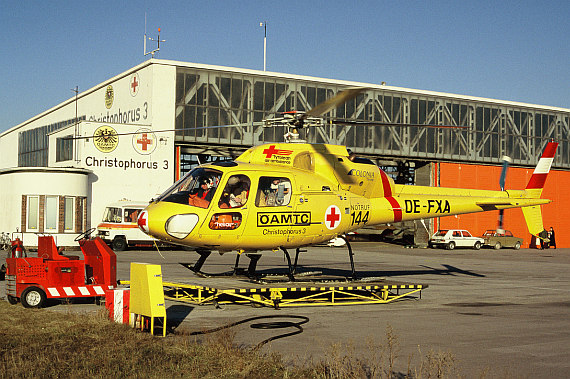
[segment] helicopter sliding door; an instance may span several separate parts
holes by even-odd
[[[234,249],[240,249],[242,244],[241,238],[244,232],[249,212],[249,208],[253,207],[253,199],[250,199],[251,187],[251,182],[250,175],[246,174],[235,174],[229,176],[220,183],[220,188],[223,188],[212,201],[211,207],[206,222],[202,225],[201,234],[213,248],[220,245],[228,246],[235,241]]]
[[[258,242],[264,244],[266,249],[273,249],[286,245],[293,235],[300,233],[300,228],[309,221],[294,212],[294,205],[297,197],[294,191],[294,185],[291,175],[264,173],[264,175],[259,177],[255,202],[256,210],[256,230],[248,229],[252,236],[256,236]]]

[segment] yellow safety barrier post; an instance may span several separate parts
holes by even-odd
[[[161,266],[143,263],[137,263],[131,262],[130,282],[131,296],[130,302],[131,311],[134,315],[133,322],[133,326],[138,327],[137,322],[140,322],[140,329],[143,330],[145,325],[145,320],[148,327],[148,321],[150,321],[150,332],[154,336],[154,318],[162,318],[163,336],[166,336],[166,312],[162,280]]]

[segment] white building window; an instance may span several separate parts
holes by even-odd
[[[74,222],[75,202],[75,198],[71,197],[65,197],[64,208],[64,231],[67,232],[73,232],[74,230]]]
[[[45,219],[45,231],[57,232],[59,208],[58,200],[58,196],[45,196],[45,214],[44,212]]]
[[[39,196],[27,196],[27,231],[38,231],[39,217]]]

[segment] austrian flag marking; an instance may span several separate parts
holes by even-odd
[[[339,208],[335,205],[330,205],[327,209],[325,213],[325,223],[326,227],[330,230],[334,230],[335,229],[340,225],[341,221],[341,212]]]

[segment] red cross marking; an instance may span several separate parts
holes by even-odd
[[[147,133],[142,133],[142,137],[143,138],[137,139],[137,143],[142,145],[142,149],[143,151],[147,151],[147,147],[148,145],[152,145],[153,141],[152,139],[148,139],[148,137]]]
[[[268,160],[270,158],[275,154],[280,155],[291,155],[293,151],[294,150],[287,150],[277,149],[276,150],[275,145],[271,145],[268,149],[264,149],[263,152]]]
[[[147,212],[145,211],[143,211],[140,215],[137,221],[137,223],[139,227],[143,232],[147,232],[148,231],[147,222]]]
[[[276,153],[279,150],[275,149],[275,145],[271,145],[268,149],[264,149],[262,153],[266,155],[266,158],[271,158],[272,155]]]
[[[335,206],[331,206],[327,211],[326,216],[326,222],[330,222],[330,226],[327,228],[332,229],[336,228],[336,223],[339,221],[341,216],[339,212],[337,215],[336,210],[337,209]]]
[[[135,91],[136,93],[137,88],[139,84],[137,81],[137,77],[135,76],[134,75],[131,85],[133,94]]]

